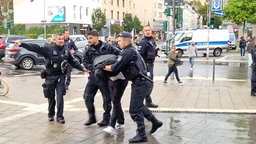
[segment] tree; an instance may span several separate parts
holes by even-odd
[[[131,13],[128,13],[127,15],[126,13],[123,19],[122,25],[124,29],[124,31],[131,32],[133,30],[134,26],[133,21],[133,17]]]
[[[111,33],[114,34],[118,34],[122,32],[123,31],[123,27],[117,24],[113,24],[112,26],[111,24]]]
[[[136,34],[140,31],[141,31],[143,26],[142,26],[141,22],[136,15],[133,20],[133,23]]]
[[[92,21],[93,28],[97,30],[99,32],[100,32],[102,28],[106,25],[106,17],[105,15],[100,8],[96,8],[98,9],[94,9],[91,17]]]
[[[246,22],[251,23],[255,23],[256,21],[256,17],[255,13],[256,9],[256,1],[254,0],[229,0],[227,5],[224,9],[225,14],[224,17],[225,19],[229,19],[230,20],[238,25],[244,24],[243,25],[243,34],[245,30],[245,24]]]

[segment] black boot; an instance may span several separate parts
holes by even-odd
[[[154,117],[151,121],[152,123],[152,127],[150,131],[151,134],[154,133],[157,129],[161,127],[163,123],[162,122],[158,120]]]
[[[92,124],[96,123],[96,119],[95,116],[90,116],[89,120],[88,120],[84,125],[88,126]]]
[[[146,105],[147,107],[156,108],[159,106],[157,105],[153,103],[152,104],[152,100],[150,96],[147,96],[146,99]]]
[[[129,139],[130,144],[131,143],[134,143],[147,142],[147,136],[146,138],[145,128],[138,130],[137,131],[136,137],[135,135],[133,138]]]

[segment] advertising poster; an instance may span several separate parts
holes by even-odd
[[[65,22],[65,6],[50,6],[52,7],[48,7],[48,21],[51,22]]]

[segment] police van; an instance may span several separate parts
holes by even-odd
[[[212,30],[202,29],[203,30],[197,29],[199,30],[183,31],[177,31],[174,36],[173,38],[168,40],[166,50],[166,54],[170,51],[170,47],[172,44],[172,40],[174,39],[175,44],[177,51],[179,51],[180,56],[185,55],[188,48],[191,44],[192,40],[194,42],[196,47],[197,47],[198,55],[204,55],[204,57],[207,53],[208,46],[209,48],[209,54],[213,54],[216,58],[217,57],[221,56],[222,52],[227,52],[228,48],[229,35],[229,31],[227,30],[220,30],[216,29]],[[209,47],[208,45],[208,38],[209,40]]]

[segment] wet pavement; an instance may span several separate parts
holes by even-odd
[[[252,144],[256,143],[256,97],[250,97],[250,71],[246,62],[234,62],[233,69],[241,70],[241,78],[233,77],[226,78],[233,70],[226,72],[228,68],[221,65],[217,68],[215,80],[213,81],[210,73],[212,66],[210,63],[208,71],[205,65],[199,66],[206,61],[196,61],[197,68],[195,68],[193,77],[190,77],[190,71],[187,71],[187,64],[179,68],[181,79],[186,82],[180,85],[174,80],[170,78],[167,84],[163,83],[165,71],[161,70],[164,74],[156,74],[154,82],[155,86],[152,94],[152,98],[155,103],[159,104],[159,108],[151,109],[155,116],[163,122],[163,126],[152,135],[147,133],[148,139],[147,144],[246,144],[244,143]],[[82,97],[85,85],[87,81],[87,76],[76,72],[72,77],[70,89],[65,97],[65,108],[64,113],[66,124],[61,124],[55,121],[49,122],[47,116],[47,99],[43,98],[41,85],[44,81],[39,78],[39,73],[34,72],[31,74],[22,74],[5,77],[10,86],[10,91],[6,97],[0,97],[0,143],[7,144],[32,144],[36,143],[41,144],[53,144],[57,143],[62,144],[124,144],[128,143],[128,139],[134,136],[136,132],[136,125],[131,119],[128,112],[130,96],[130,85],[128,86],[122,99],[122,105],[125,112],[125,128],[117,130],[118,134],[114,136],[104,133],[102,127],[98,127],[96,124],[88,127],[83,126],[88,117],[83,98]],[[101,93],[96,94],[95,101],[97,120],[101,121],[103,111]],[[151,129],[151,123],[145,120],[147,132]],[[156,64],[156,69],[162,65],[165,67],[165,62],[160,62]],[[240,67],[240,63],[244,63],[245,67]]]

